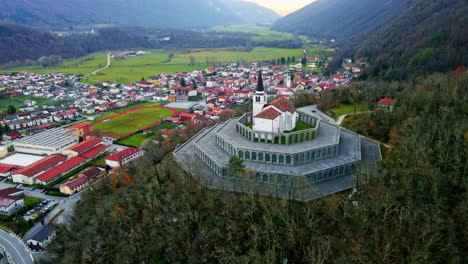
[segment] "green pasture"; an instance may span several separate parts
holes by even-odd
[[[160,108],[145,108],[111,119],[102,122],[95,125],[91,127],[91,131],[95,133],[102,134],[125,134],[134,132],[142,129],[152,124],[172,115],[172,111],[170,109]]]

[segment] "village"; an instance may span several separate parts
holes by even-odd
[[[53,237],[55,227],[41,224],[52,215],[66,214],[63,205],[59,206],[59,202],[72,203],[66,206],[70,210],[78,200],[81,191],[142,156],[144,152],[143,146],[119,145],[117,138],[91,131],[89,123],[112,111],[129,108],[146,103],[153,103],[173,109],[178,109],[175,114],[165,117],[161,122],[176,124],[168,129],[161,129],[162,138],[152,138],[159,141],[166,139],[177,133],[185,133],[190,123],[212,124],[231,116],[233,107],[247,104],[255,91],[260,71],[267,98],[289,98],[300,91],[317,94],[341,86],[347,86],[353,78],[358,78],[367,63],[344,61],[342,70],[328,77],[303,70],[303,67],[314,67],[320,60],[309,57],[306,65],[300,64],[287,66],[233,63],[184,73],[162,74],[135,83],[119,84],[110,81],[92,85],[80,83],[80,75],[65,75],[61,73],[41,74],[24,72],[0,74],[0,90],[5,98],[26,98],[20,107],[5,111],[0,121],[3,140],[0,152],[0,176],[4,179],[0,185],[0,211],[14,226],[18,226],[18,217],[24,218],[32,229],[22,231],[23,239],[32,250],[43,250]]]

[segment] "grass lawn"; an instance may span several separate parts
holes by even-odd
[[[291,132],[295,132],[309,129],[314,128],[314,127],[308,124],[301,121],[297,121],[296,124],[295,128],[291,131],[286,131],[286,133]]]
[[[25,196],[24,199],[24,203],[25,207],[33,206],[43,201],[43,199],[35,197],[29,196]]]
[[[150,140],[154,138],[156,133],[163,129],[171,129],[175,127],[175,125],[171,123],[166,123],[164,122],[154,127],[147,130],[145,135],[144,132],[140,132],[130,136],[121,139],[116,142],[116,144],[118,144],[133,147],[140,147],[145,143]]]
[[[160,103],[158,102],[155,103],[151,102],[142,102],[144,103],[132,104],[131,104],[127,106],[109,111],[104,113],[95,119],[95,121],[105,120],[106,119],[118,113],[120,113],[137,107],[148,106],[160,106]]]
[[[151,135],[144,135],[143,132],[138,132],[140,133],[137,133],[128,137],[123,138],[117,141],[116,144],[118,144],[133,147],[138,147],[142,146],[142,145],[153,137],[154,137],[154,134],[152,132]]]
[[[6,111],[9,105],[12,105],[17,108],[17,109],[27,107],[23,104],[25,100],[32,100],[36,102],[38,106],[56,105],[60,102],[44,98],[36,98],[32,96],[19,96],[17,97],[0,98],[0,112],[5,111]]]
[[[338,107],[330,109],[331,113],[332,112],[334,118],[336,118],[342,115],[347,114],[353,114],[354,112],[354,105],[350,104],[342,104]],[[363,105],[359,104],[357,104],[356,107],[356,113],[366,111]]]
[[[125,134],[140,130],[152,124],[172,115],[173,112],[169,109],[159,108],[144,108],[112,119],[106,120],[91,127],[91,131],[107,134]]]

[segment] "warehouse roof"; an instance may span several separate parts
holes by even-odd
[[[25,137],[13,144],[16,145],[37,145],[49,147],[57,147],[61,146],[69,141],[78,139],[78,136],[67,132],[64,128],[55,128],[44,131],[34,135]]]

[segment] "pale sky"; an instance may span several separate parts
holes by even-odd
[[[258,4],[269,8],[275,11],[279,14],[282,15],[286,15],[295,11],[311,3],[316,0],[248,0],[246,1],[254,2]]]

